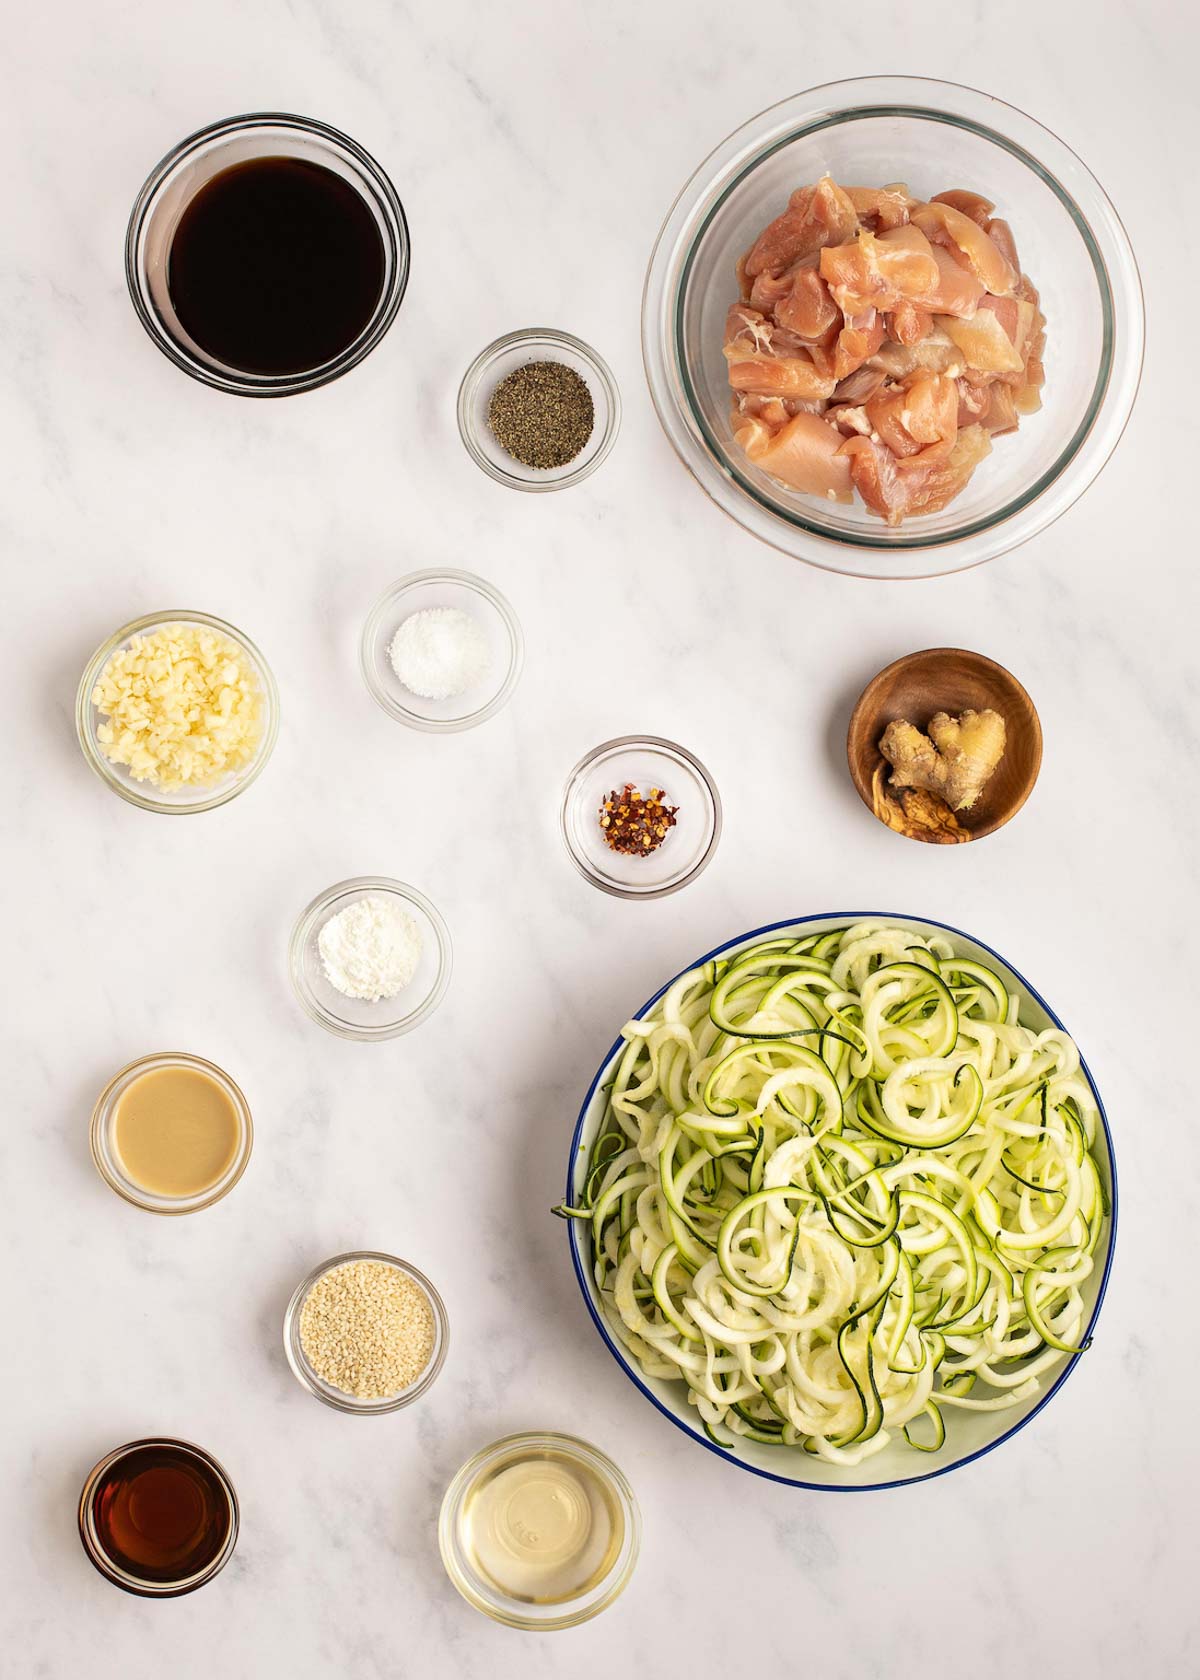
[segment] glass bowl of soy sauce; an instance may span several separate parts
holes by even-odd
[[[351,138],[313,119],[282,113],[240,115],[211,125],[184,139],[151,173],[134,204],[126,237],[126,272],[131,298],[145,329],[164,354],[192,377],[217,389],[245,396],[285,396],[325,385],[358,364],[378,344],[400,308],[409,275],[410,245],[403,207],[390,180],[376,160]]]

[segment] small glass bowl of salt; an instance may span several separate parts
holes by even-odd
[[[331,886],[308,905],[297,920],[290,940],[289,967],[294,992],[308,1016],[337,1036],[364,1041],[385,1040],[406,1033],[428,1018],[444,997],[451,975],[452,953],[449,929],[437,908],[417,889],[387,877],[356,877]]]
[[[373,606],[364,626],[360,648],[361,669],[370,694],[390,716],[420,730],[447,732],[466,730],[493,716],[505,705],[519,678],[523,657],[523,639],[519,623],[507,599],[486,580],[465,571],[451,569],[418,571],[394,583]]]

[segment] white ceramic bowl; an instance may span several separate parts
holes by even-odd
[[[1084,1355],[1068,1356],[1052,1370],[1045,1386],[1027,1402],[1004,1411],[985,1413],[954,1409],[947,1412],[945,1444],[935,1453],[922,1453],[896,1442],[858,1466],[836,1466],[798,1450],[739,1440],[737,1451],[722,1451],[705,1436],[696,1409],[688,1404],[685,1383],[646,1376],[609,1325],[592,1277],[590,1227],[586,1221],[568,1221],[572,1262],[588,1310],[604,1344],[630,1380],[663,1415],[705,1449],[754,1474],[795,1487],[825,1491],[871,1491],[907,1485],[937,1476],[971,1462],[1007,1441],[1048,1404]],[[890,920],[924,933],[952,934],[959,952],[989,964],[1022,1000],[1022,1022],[1040,1028],[1064,1025],[1052,1009],[1016,970],[988,946],[954,928],[920,917],[873,912],[846,912],[781,921],[740,935],[698,958],[689,968],[777,934],[798,938],[870,918]],[[1083,1068],[1099,1110],[1101,1123],[1094,1150],[1112,1211],[1095,1269],[1082,1290],[1089,1312],[1085,1342],[1094,1330],[1111,1269],[1117,1220],[1117,1187],[1110,1132],[1100,1095],[1085,1064]],[[567,1201],[572,1203],[581,1190],[593,1141],[604,1118],[607,1087],[626,1041],[617,1039],[588,1089],[572,1138],[567,1179]],[[673,983],[675,976],[634,1014],[641,1017]]]

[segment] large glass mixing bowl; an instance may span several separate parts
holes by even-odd
[[[651,394],[665,431],[680,457],[714,501],[748,530],[781,550],[829,570],[878,578],[922,577],[966,569],[1026,541],[1062,514],[1097,476],[1121,436],[1136,396],[1143,355],[1144,313],[1138,268],[1120,219],[1097,181],[1066,144],[1019,110],[969,88],[920,78],[883,77],[828,84],[784,101],[737,129],[696,171],[667,217],[651,258],[643,301],[643,351]],[[996,443],[963,492],[944,509],[890,528],[861,502],[834,504],[787,489],[749,462],[731,438],[727,366],[722,352],[726,312],[738,294],[734,265],[764,226],[785,208],[790,192],[827,172],[842,184],[877,185],[903,180],[918,197],[961,186],[990,198],[1014,231],[1023,266],[1040,290],[1048,322],[1044,407]]]

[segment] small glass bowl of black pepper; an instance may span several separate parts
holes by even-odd
[[[588,478],[609,454],[620,426],[620,396],[610,369],[591,347],[563,331],[530,328],[508,334],[486,347],[468,368],[459,390],[457,416],[463,443],[478,466],[497,482],[521,491],[544,492],[566,488]]]

